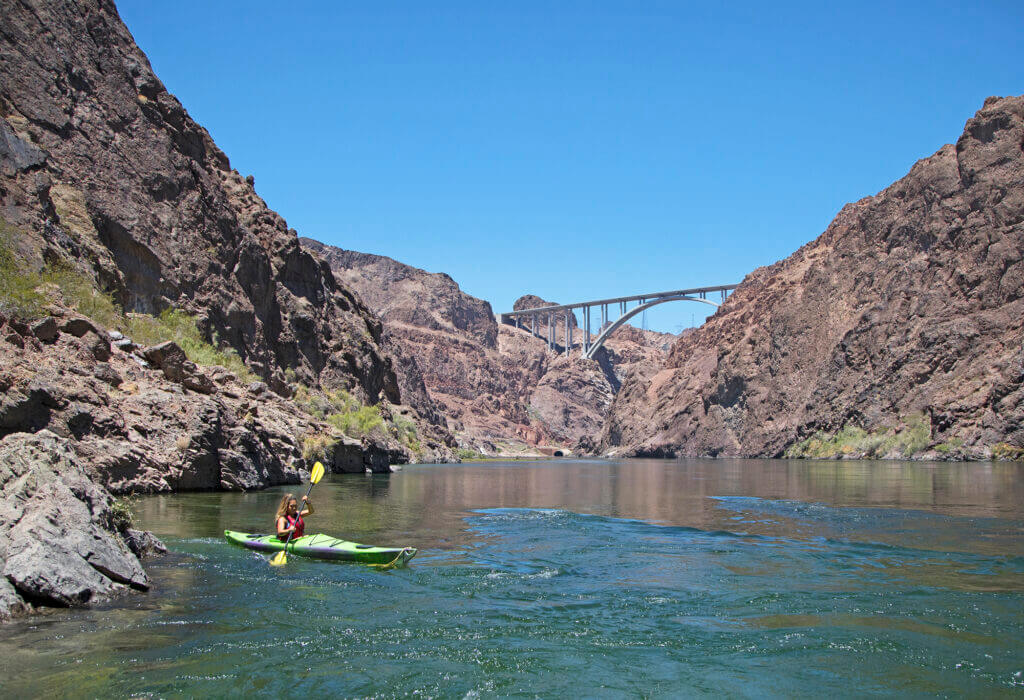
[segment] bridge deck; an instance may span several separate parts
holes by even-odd
[[[552,306],[541,307],[501,313],[500,316],[502,320],[523,316],[567,310],[635,301],[646,301],[668,296],[688,296],[705,294],[711,292],[725,292],[735,289],[737,285],[733,284],[652,293],[582,302]]]

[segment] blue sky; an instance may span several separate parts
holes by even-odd
[[[254,174],[257,193],[301,234],[335,246],[388,256],[429,271],[449,273],[466,292],[490,301],[496,312],[510,309],[516,297],[529,292],[560,303],[738,281],[755,268],[780,260],[820,234],[844,204],[877,193],[946,143],[954,142],[987,95],[1024,94],[1024,2],[831,3],[539,2],[219,2],[120,0],[117,8],[159,76],[244,175]],[[705,306],[676,302],[650,310],[647,326],[670,333],[702,321]]]

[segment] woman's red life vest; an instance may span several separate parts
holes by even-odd
[[[295,527],[295,531],[291,535],[291,539],[297,539],[303,536],[304,530],[304,522],[301,516],[297,516],[294,518],[285,513],[284,517],[286,521],[286,527]],[[278,535],[280,540],[285,541],[289,538],[287,534],[285,535]]]

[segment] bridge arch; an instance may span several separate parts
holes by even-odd
[[[720,305],[705,298],[684,295],[679,295],[660,298],[645,302],[628,311],[601,331],[595,340],[583,351],[583,357],[591,360],[599,348],[603,346],[604,341],[616,330],[624,324],[631,318],[652,307],[660,304],[675,301],[693,301],[708,304],[716,308]]]
[[[589,359],[611,334],[625,322],[637,314],[656,305],[672,301],[692,301],[701,302],[717,308],[720,304],[707,300],[708,293],[719,292],[723,304],[729,292],[735,289],[736,284],[674,290],[580,302],[516,310],[500,314],[500,322],[521,328],[524,320],[529,321],[529,332],[540,339],[539,331],[546,323],[547,328],[545,336],[549,351],[556,348],[556,326],[564,319],[566,340],[564,352],[568,357],[573,344],[570,317],[578,309],[582,314],[583,343],[579,345],[582,356]],[[591,342],[591,309],[600,309],[600,333],[595,341]],[[619,305],[621,317],[606,328],[609,319],[608,308],[613,305]],[[634,301],[639,305],[628,311],[628,305]]]

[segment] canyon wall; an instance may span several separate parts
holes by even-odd
[[[878,194],[845,206],[824,233],[783,261],[752,272],[711,319],[675,344],[664,367],[628,380],[616,397],[602,439],[602,450],[621,455],[850,456],[972,458],[1021,455],[1024,447],[1024,393],[1021,388],[1024,365],[1024,97],[988,99],[957,141],[915,164],[906,176]]]
[[[385,333],[413,357],[427,390],[447,419],[447,425],[464,447],[489,453],[525,450],[539,446],[564,448],[571,451],[592,451],[603,425],[605,414],[625,375],[639,367],[655,366],[662,361],[673,336],[625,327],[616,332],[595,360],[582,360],[575,349],[569,358],[559,353],[565,344],[564,320],[555,325],[556,350],[548,350],[545,340],[526,329],[497,323],[489,303],[466,294],[446,273],[430,273],[386,257],[339,249],[302,237],[302,245],[327,260],[338,279],[355,290],[384,323]],[[516,308],[555,305],[528,294],[515,303]],[[577,348],[583,337],[574,317],[570,317],[570,331]]]

